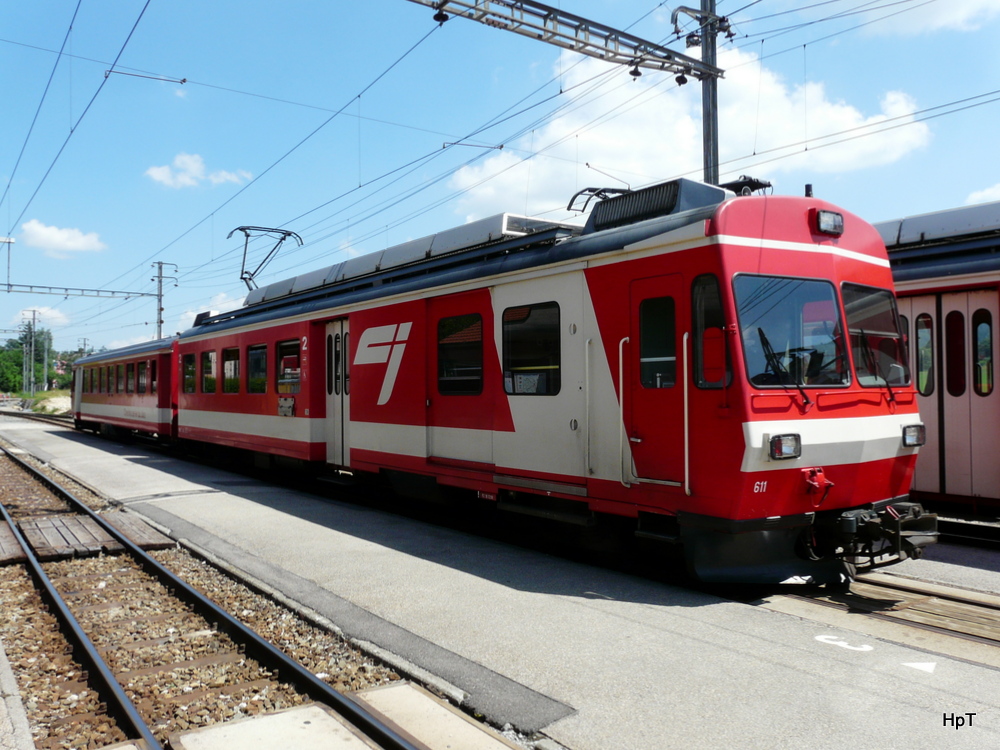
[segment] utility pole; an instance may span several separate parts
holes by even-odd
[[[687,36],[688,47],[702,45],[702,60],[693,58],[624,32],[531,0],[409,0],[436,10],[433,20],[444,23],[449,17],[447,12],[610,62],[632,66],[630,73],[635,78],[641,76],[640,68],[673,73],[678,85],[683,85],[691,75],[702,81],[702,102],[704,161],[704,181],[711,184],[719,184],[717,81],[725,73],[716,66],[716,35],[721,32],[731,35],[729,21],[715,13],[716,0],[701,0],[701,11],[681,6],[673,11],[672,18],[677,34],[682,34],[676,19],[683,12],[699,21],[699,31]]]
[[[700,11],[684,6],[677,7],[672,13],[671,20],[678,35],[682,33],[678,21],[679,14],[683,13],[695,19],[699,25],[699,29],[686,37],[688,47],[702,46],[702,61],[706,66],[715,67],[717,62],[717,35],[721,32],[732,35],[729,20],[716,14],[716,0],[701,0]],[[704,182],[715,185],[719,184],[719,150],[717,77],[702,77],[703,149]]]
[[[163,312],[164,312],[163,301],[163,281],[166,279],[177,281],[176,276],[163,276],[163,266],[172,266],[176,273],[178,266],[174,264],[158,261],[151,265],[157,268],[157,275],[151,279],[157,281],[157,289],[156,298],[157,302],[156,313],[156,340],[162,338]]]
[[[0,237],[0,244],[6,244],[7,248],[7,279],[8,293],[10,290],[10,278],[11,256],[11,245],[15,243],[15,239],[10,237]]]
[[[35,334],[37,326],[38,309],[32,309],[28,311],[31,315],[29,345],[25,353],[27,355],[26,368],[26,373],[21,386],[26,386],[32,398],[35,394],[36,387],[35,376]]]

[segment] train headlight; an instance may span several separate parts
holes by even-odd
[[[922,424],[915,424],[913,425],[907,425],[903,427],[903,446],[908,448],[913,447],[919,447],[924,445],[926,441],[926,427]]]
[[[770,437],[769,448],[769,455],[772,460],[781,460],[799,458],[801,455],[801,442],[800,435],[796,434],[788,434],[784,435],[778,435]]]
[[[818,232],[829,235],[836,236],[842,235],[844,231],[844,218],[841,213],[825,210],[818,210],[816,213],[816,227]]]

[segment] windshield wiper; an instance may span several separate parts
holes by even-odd
[[[890,402],[894,402],[896,397],[887,377],[881,371],[878,360],[873,351],[867,335],[864,329],[859,329],[862,348],[866,362],[870,372],[874,374],[876,378],[876,384],[878,379],[883,380],[888,393],[888,398]]]
[[[783,385],[791,384],[796,386],[803,399],[806,411],[814,404],[809,398],[801,383],[792,379],[790,374],[775,352],[762,328],[758,326],[758,334],[764,354],[768,364],[775,373],[781,380]]]

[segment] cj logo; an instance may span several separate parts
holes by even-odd
[[[388,402],[392,394],[409,334],[413,323],[407,322],[398,325],[394,324],[369,328],[362,332],[354,362],[355,365],[388,363],[377,405],[382,405]]]

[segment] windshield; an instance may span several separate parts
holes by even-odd
[[[907,385],[911,381],[893,293],[888,290],[845,283],[842,290],[851,343],[852,353],[859,383],[864,386],[890,387]]]
[[[765,276],[741,275],[734,279],[734,290],[748,376],[751,382],[758,386],[794,387],[846,385],[849,381],[835,288],[831,283],[824,281]]]

